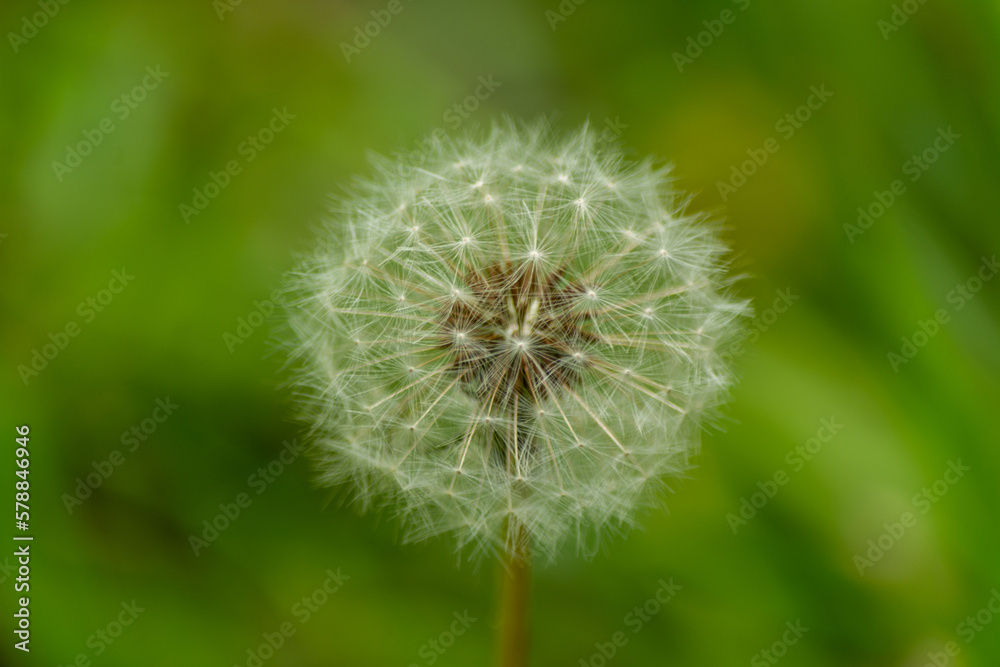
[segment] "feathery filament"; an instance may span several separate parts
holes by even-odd
[[[639,507],[650,504],[666,478],[683,474],[698,445],[703,422],[719,404],[732,380],[719,352],[737,336],[748,305],[729,295],[723,247],[710,224],[684,211],[685,200],[670,188],[667,169],[625,162],[615,149],[598,145],[588,128],[567,138],[553,138],[544,127],[502,123],[483,139],[468,137],[438,142],[434,153],[418,165],[385,160],[377,164],[379,175],[361,184],[333,220],[322,248],[295,273],[293,317],[303,403],[325,457],[320,466],[326,483],[350,481],[363,505],[382,499],[402,514],[414,540],[446,532],[485,551],[503,547],[503,526],[513,519],[524,527],[536,549],[551,556],[567,538],[589,552],[604,532],[628,527]]]

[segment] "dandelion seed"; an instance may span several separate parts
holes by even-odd
[[[420,165],[384,161],[331,223],[315,255],[294,272],[296,356],[302,363],[298,383],[305,413],[317,436],[324,482],[351,482],[362,507],[382,500],[400,512],[412,541],[450,532],[459,546],[483,553],[516,551],[520,540],[542,555],[553,556],[564,543],[598,545],[597,538],[632,525],[638,509],[653,504],[666,479],[684,472],[699,445],[700,426],[712,417],[732,381],[721,350],[737,336],[748,306],[731,296],[722,245],[704,219],[681,210],[686,198],[671,189],[668,169],[626,162],[618,151],[588,130],[561,139],[535,127],[503,123],[484,136],[441,140]],[[565,188],[552,187],[554,168],[556,181],[587,194],[567,199]],[[490,178],[456,177],[450,168]]]

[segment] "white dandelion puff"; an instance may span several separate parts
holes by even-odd
[[[291,319],[299,368],[298,388],[321,455],[320,468],[324,483],[350,482],[362,507],[385,502],[402,516],[411,540],[451,532],[458,542],[488,553],[509,548],[514,523],[535,551],[551,556],[566,542],[590,551],[604,533],[618,533],[632,524],[638,509],[652,504],[664,482],[687,471],[705,422],[722,400],[733,378],[720,353],[738,334],[748,305],[730,294],[724,246],[703,217],[685,213],[686,199],[671,188],[668,168],[625,162],[620,153],[586,128],[565,138],[553,137],[542,125],[525,127],[509,122],[496,125],[486,136],[444,139],[418,164],[383,159],[375,176],[359,185],[324,231],[317,252],[293,272]]]

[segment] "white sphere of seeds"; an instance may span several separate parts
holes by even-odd
[[[490,551],[504,545],[504,527],[517,522],[536,550],[551,556],[568,538],[584,551],[592,551],[601,535],[630,525],[638,508],[650,504],[665,481],[684,472],[697,449],[704,420],[720,402],[732,379],[719,351],[737,335],[748,305],[730,296],[723,258],[726,249],[702,217],[684,213],[685,200],[670,188],[667,169],[629,162],[587,129],[558,139],[543,127],[503,123],[484,136],[432,141],[429,155],[377,162],[377,174],[341,202],[316,251],[293,275],[292,321],[304,413],[314,428],[324,483],[350,482],[364,507],[381,501],[402,515],[411,540],[451,532],[459,543]]]

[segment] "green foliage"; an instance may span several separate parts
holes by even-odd
[[[5,2],[0,10],[6,50],[0,57],[0,356],[0,408],[10,453],[0,467],[13,494],[15,424],[31,425],[33,651],[27,664],[71,664],[80,652],[102,665],[242,665],[268,638],[282,645],[264,665],[478,665],[492,652],[493,570],[459,567],[447,541],[399,548],[393,522],[374,523],[340,507],[341,493],[315,487],[269,336],[278,315],[273,291],[315,235],[331,185],[366,171],[366,152],[419,151],[425,134],[487,123],[496,114],[553,114],[559,127],[590,125],[637,156],[656,155],[674,163],[677,190],[698,193],[691,207],[724,214],[737,268],[751,276],[737,287],[756,307],[750,339],[734,358],[738,378],[725,432],[706,435],[691,478],[672,484],[668,514],[643,517],[644,530],[611,542],[594,562],[569,556],[535,573],[536,664],[579,664],[614,648],[614,665],[744,665],[785,642],[787,665],[922,665],[955,641],[957,664],[992,665],[1000,656],[1000,621],[981,623],[1000,580],[1000,458],[996,406],[1000,390],[999,225],[1000,33],[995,3],[959,2],[688,2],[341,3],[179,2]],[[134,603],[143,610],[110,645],[98,637]],[[13,614],[12,577],[0,568],[0,614]],[[20,664],[7,634],[0,661]]]

